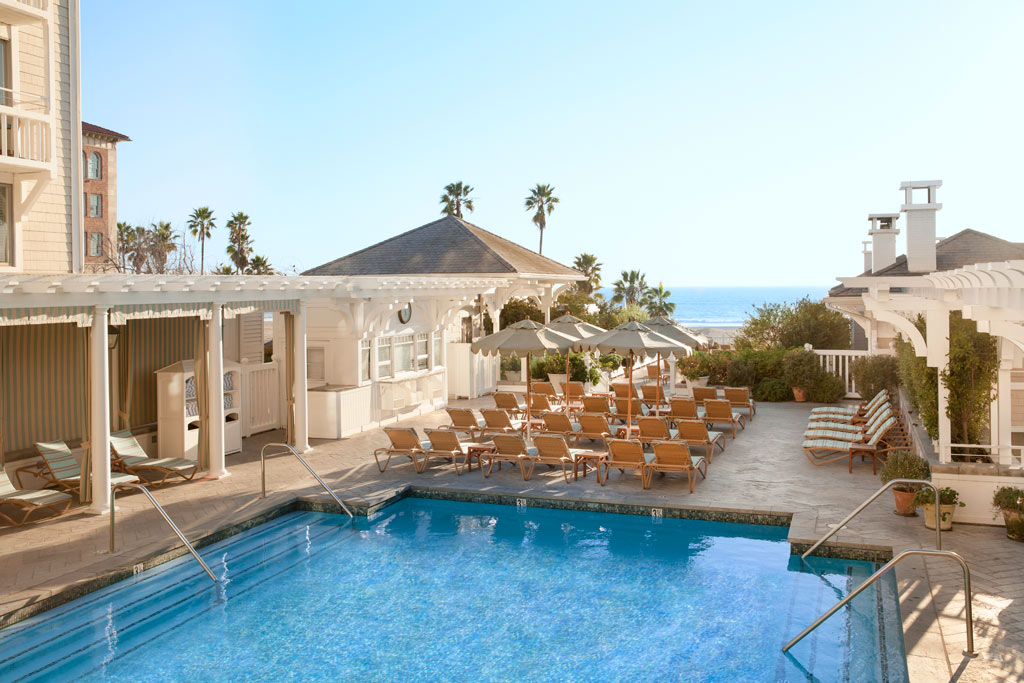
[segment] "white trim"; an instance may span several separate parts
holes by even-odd
[[[72,194],[71,198],[72,272],[79,273],[83,271],[85,262],[84,247],[84,211],[81,205],[84,189],[81,164],[83,155],[81,104],[81,61],[80,38],[80,0],[71,0],[69,7],[69,46],[71,82],[71,174]],[[51,145],[55,148],[56,127],[54,122],[56,105],[52,98],[54,83],[51,79],[51,103],[50,108],[51,130]],[[47,56],[52,68],[54,60],[52,54]],[[55,149],[51,153],[51,164],[56,156]],[[56,42],[52,41],[50,45],[51,51]]]

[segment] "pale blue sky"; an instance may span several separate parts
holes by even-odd
[[[671,286],[826,284],[860,271],[867,213],[898,211],[900,180],[941,178],[939,235],[970,227],[1024,241],[1024,226],[1013,204],[1024,181],[1021,77],[1024,58],[1024,3],[763,3],[483,3],[217,2],[181,0],[171,3],[84,2],[82,7],[83,109],[85,120],[123,132],[134,140],[119,147],[119,218],[136,224],[169,219],[179,230],[192,207],[210,204],[222,224],[233,210],[251,215],[256,248],[281,269],[308,268],[437,218],[440,188],[456,179],[474,184],[477,209],[469,221],[535,249],[538,232],[521,205],[530,185],[551,182],[561,199],[545,233],[545,254],[567,263],[580,251],[596,252],[607,276],[634,267]],[[208,250],[222,262],[225,233],[219,230]]]

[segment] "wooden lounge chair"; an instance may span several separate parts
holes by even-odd
[[[671,421],[680,420],[699,420],[704,416],[704,411],[703,407],[698,407],[694,399],[678,398],[673,397],[670,401],[670,410],[667,416]]]
[[[728,401],[722,400],[706,400],[704,405],[705,409],[705,413],[703,419],[705,423],[711,425],[727,423],[731,425],[733,439],[737,434],[737,425],[745,429],[746,416],[742,414],[733,411]]]
[[[823,406],[812,409],[812,414],[835,413],[850,415],[857,414],[863,414],[870,408],[879,402],[888,399],[889,395],[888,390],[883,389],[868,401],[863,401],[859,404],[855,406]]]
[[[749,389],[745,387],[724,388],[724,397],[733,409],[746,409],[748,413],[747,416],[748,420],[752,420],[756,413],[756,404],[750,393]]]
[[[804,434],[804,439],[826,438],[853,441],[857,441],[870,438],[881,424],[893,416],[892,411],[888,407],[877,412],[868,424],[852,424],[818,421],[809,423],[808,428]]]
[[[663,388],[659,383],[653,385],[643,385],[641,388],[643,397],[642,402],[650,408],[653,408],[663,412],[668,412],[669,404]]]
[[[669,377],[668,372],[660,369],[657,363],[646,365],[647,380],[659,385],[668,381]]]
[[[525,404],[520,402],[516,396],[510,392],[495,392],[492,396],[494,400],[496,408],[507,412],[514,418],[521,418],[525,416],[526,412],[526,408]]]
[[[667,420],[660,417],[649,416],[638,419],[638,431],[637,440],[646,445],[655,441],[672,440],[678,438],[678,431],[674,429],[669,428]]]
[[[892,411],[892,405],[887,399],[871,407],[863,414],[856,414],[850,415],[823,413],[815,415],[811,415],[809,422],[809,428],[819,424],[831,424],[840,423],[850,426],[860,426],[872,422],[879,414]]]
[[[561,399],[551,382],[543,381],[539,381],[535,382],[532,382],[532,393],[546,396],[551,404],[558,404]]]
[[[884,406],[890,404],[888,392],[884,390],[867,403],[852,407],[838,406],[825,406],[813,409],[809,418],[813,421],[828,420],[832,421],[861,422],[869,420],[871,416]]]
[[[550,412],[543,415],[544,427],[544,432],[562,435],[567,441],[571,440],[574,445],[578,442],[576,435],[580,432],[581,428],[579,423],[571,421],[568,416],[562,413]]]
[[[562,409],[553,406],[547,394],[531,394],[530,399],[530,415],[534,417],[541,416],[548,412],[560,411]]]
[[[693,387],[693,399],[699,407],[703,407],[707,400],[718,400],[718,392],[716,388],[710,387]]]
[[[627,469],[636,471],[641,475],[642,485],[646,481],[646,467],[654,458],[653,454],[648,454],[644,452],[643,444],[638,440],[611,439],[608,443],[609,454],[605,464],[605,475],[601,478],[603,486],[607,481],[612,468],[617,469],[623,474]]]
[[[431,458],[435,458],[445,460],[451,463],[457,475],[461,475],[460,462],[465,466],[469,467],[469,456],[465,449],[470,446],[477,445],[476,443],[465,444],[459,440],[457,434],[453,430],[442,428],[425,430],[430,446],[424,454],[424,459],[421,471],[425,471]]]
[[[110,440],[112,455],[112,466],[121,471],[137,476],[150,486],[159,487],[166,483],[169,477],[177,476],[186,481],[192,480],[198,471],[198,462],[183,458],[150,458],[129,430],[126,430],[111,434]]]
[[[697,472],[706,479],[707,463],[703,456],[692,455],[687,445],[678,441],[657,441],[653,443],[654,459],[646,467],[647,475],[645,488],[649,488],[654,473],[681,472],[687,474],[689,483],[689,492],[693,494]]]
[[[566,405],[569,410],[577,410],[582,408],[585,392],[583,382],[568,381],[564,384],[563,397]]]
[[[485,427],[482,435],[505,434],[513,433],[516,434],[521,434],[525,432],[527,425],[526,420],[513,420],[506,411],[497,409],[482,409],[481,413],[485,421]]]
[[[614,409],[609,418],[619,422],[626,423],[627,413],[634,422],[641,417],[647,416],[650,412],[648,408],[638,399],[633,399],[631,409],[629,406],[629,399],[617,398],[614,401]]]
[[[610,407],[607,398],[603,396],[584,396],[582,399],[582,411],[586,413],[606,415],[610,414]]]
[[[708,430],[707,425],[702,421],[679,420],[674,423],[678,433],[678,439],[686,442],[691,448],[695,446],[704,446],[709,463],[713,461],[715,443],[719,446],[721,451],[725,451],[725,440],[722,432]]]
[[[415,472],[419,473],[423,471],[425,464],[425,455],[430,446],[430,441],[421,440],[415,429],[406,427],[385,427],[384,431],[392,444],[388,447],[378,448],[373,452],[379,471],[384,472],[390,463],[392,457],[400,456],[408,457],[411,461]],[[386,456],[385,461],[381,463],[381,456]]]
[[[607,448],[607,441],[612,434],[612,430],[604,414],[588,413],[580,413],[577,417],[580,428],[576,435],[576,442],[578,446],[580,439],[585,439],[601,441],[603,445]]]
[[[635,385],[631,385],[624,382],[619,382],[611,385],[614,392],[614,396],[616,399],[633,398],[639,398]]]
[[[46,487],[56,487],[61,490],[80,495],[81,475],[81,467],[79,459],[73,455],[65,442],[59,440],[51,442],[38,442],[33,445],[42,457],[41,462],[16,470],[15,474],[20,486],[20,473],[26,472],[44,480]],[[140,477],[128,473],[111,472],[110,479],[111,486],[120,483],[137,483]]]
[[[465,433],[471,439],[476,437],[484,431],[486,423],[483,419],[477,418],[471,409],[467,408],[447,408],[446,410],[453,424],[439,427],[441,429],[448,429],[456,433]]]
[[[62,514],[70,508],[73,498],[70,494],[60,491],[47,490],[21,489],[16,488],[10,480],[3,467],[0,467],[0,517],[14,526],[20,526],[28,521],[31,514],[38,510],[44,510],[52,512],[56,515]],[[14,510],[9,510],[9,514],[3,512],[6,506],[16,508],[21,515],[16,514]]]
[[[562,467],[564,480],[568,483],[568,476],[567,467],[571,467],[572,463],[570,459],[555,459],[541,454],[538,447],[528,447],[521,435],[503,434],[494,436],[494,443],[496,452],[488,456],[488,467],[485,473],[485,477],[489,477],[496,462],[500,471],[501,462],[512,462],[518,464],[524,481],[531,478],[537,464],[545,464],[558,465]],[[547,438],[553,438],[561,440],[560,436],[547,435]],[[546,435],[538,435],[542,440]]]
[[[849,472],[852,473],[853,458],[859,454],[862,458],[871,457],[873,466],[873,472],[877,474],[878,462],[883,462],[887,453],[892,450],[908,448],[910,442],[900,428],[897,418],[893,416],[883,422],[868,440],[854,442],[831,439],[815,439],[805,441],[802,446],[803,452],[811,463],[817,466],[844,459],[849,459]]]
[[[538,458],[537,463],[561,467],[564,480],[569,483],[568,474],[569,468],[575,469],[577,465],[577,458],[576,454],[580,449],[570,449],[567,442],[561,435],[551,434],[540,434],[534,437],[534,445],[537,449]],[[584,461],[584,468],[587,466]]]

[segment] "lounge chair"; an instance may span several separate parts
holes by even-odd
[[[633,398],[639,398],[635,385],[631,385],[624,382],[616,383],[611,385],[616,399]]]
[[[663,388],[659,383],[652,385],[643,385],[641,388],[643,396],[642,401],[644,404],[659,411],[668,412],[669,404],[665,394]]]
[[[641,417],[647,416],[650,412],[648,408],[638,399],[633,399],[631,408],[629,405],[629,399],[620,398],[616,398],[614,402],[614,411],[608,416],[613,420],[625,423],[628,414],[633,422]]]
[[[704,414],[704,407],[698,407],[694,399],[678,398],[673,397],[670,401],[670,410],[667,416],[671,421],[680,420],[700,420]]]
[[[724,389],[724,396],[726,401],[728,401],[733,409],[745,409],[749,412],[747,416],[749,420],[753,419],[756,413],[756,404],[750,393],[749,389],[745,387],[739,387],[737,388],[728,388]]]
[[[703,456],[692,455],[687,445],[678,441],[658,441],[653,443],[654,459],[646,467],[647,475],[645,488],[649,488],[654,473],[682,472],[688,475],[690,493],[693,494],[697,472],[706,479],[707,463]]]
[[[425,464],[425,454],[430,448],[430,441],[421,440],[415,429],[406,427],[385,427],[384,431],[392,444],[388,447],[378,448],[373,452],[379,471],[384,472],[390,463],[391,457],[402,456],[407,457],[411,460],[415,472],[419,473],[423,471]],[[381,456],[387,456],[382,465]]]
[[[605,473],[602,479],[602,485],[607,482],[611,469],[617,469],[623,474],[627,469],[636,471],[641,475],[642,485],[646,480],[646,466],[653,461],[654,456],[644,452],[643,444],[638,440],[611,439],[608,443],[609,455],[605,463]]]
[[[695,421],[681,420],[674,423],[678,433],[678,439],[686,442],[690,447],[699,446],[705,446],[709,464],[713,461],[714,449],[716,443],[723,452],[725,449],[725,438],[722,432],[708,430],[707,425],[702,421]]]
[[[530,415],[534,417],[541,416],[548,412],[553,412],[560,409],[553,406],[547,394],[530,394]]]
[[[815,421],[808,424],[808,428],[804,434],[804,439],[828,438],[851,441],[863,440],[862,437],[869,438],[880,425],[893,415],[891,409],[887,408],[877,412],[867,424],[851,424],[836,422]]]
[[[575,470],[577,463],[577,454],[581,450],[570,448],[567,442],[561,435],[551,434],[540,434],[534,437],[534,445],[537,449],[538,457],[537,463],[561,467],[564,479],[568,484],[568,468]]]
[[[863,413],[871,406],[882,400],[886,400],[889,395],[888,390],[882,388],[874,397],[855,406],[823,406],[812,409],[812,413],[838,412],[848,414]]]
[[[805,441],[802,446],[803,452],[810,462],[816,466],[844,459],[849,459],[849,472],[852,473],[853,458],[859,454],[862,458],[871,457],[873,465],[873,472],[877,474],[877,465],[882,462],[889,451],[908,448],[909,442],[899,424],[897,418],[893,416],[882,423],[871,437],[865,441],[854,442],[832,439],[815,439]]]
[[[568,484],[568,478],[566,468],[572,465],[572,460],[552,459],[551,457],[542,455],[537,447],[528,447],[521,435],[506,434],[494,435],[495,453],[489,455],[488,467],[485,473],[485,477],[489,477],[496,462],[500,471],[501,462],[512,462],[518,464],[524,481],[531,479],[535,466],[539,463],[544,464],[561,465],[563,472],[563,477]],[[560,436],[548,435],[548,438],[554,438],[562,440]],[[537,435],[542,440],[546,435]]]
[[[825,406],[814,408],[811,413],[810,420],[840,420],[848,422],[865,421],[880,408],[890,402],[887,390],[882,390],[871,400],[858,406]]]
[[[33,512],[39,510],[47,510],[58,515],[62,514],[68,510],[74,498],[69,494],[61,491],[24,489],[19,489],[15,487],[8,477],[4,468],[0,465],[0,518],[7,520],[12,526],[20,526],[27,522]],[[18,517],[12,509],[11,514],[5,514],[3,510],[5,506],[13,506],[23,513]]]
[[[727,423],[731,425],[732,433],[732,437],[735,438],[737,434],[737,426],[745,429],[746,416],[742,414],[733,411],[728,401],[722,400],[705,400],[705,413],[703,418],[704,422],[710,425],[721,424]]]
[[[607,398],[603,396],[584,396],[582,399],[582,412],[593,414],[609,415],[611,411]]]
[[[585,439],[601,441],[603,445],[607,448],[607,441],[612,434],[612,430],[604,414],[588,413],[580,413],[577,417],[580,428],[576,435],[576,441],[578,446],[580,439]]]
[[[646,445],[655,441],[672,440],[678,438],[678,431],[669,427],[666,419],[659,417],[648,416],[638,419],[638,431],[637,440]]]
[[[541,394],[547,397],[552,404],[556,404],[560,402],[560,397],[551,382],[541,381],[532,382],[532,394]]]
[[[453,424],[439,427],[441,429],[448,429],[456,433],[466,433],[469,438],[474,438],[481,434],[485,429],[486,423],[483,419],[477,418],[471,409],[465,408],[447,408],[446,410]]]
[[[669,377],[669,373],[661,371],[657,363],[646,365],[647,380],[656,384],[661,384],[668,381]]]
[[[718,400],[718,392],[716,388],[710,387],[693,387],[693,399],[699,407],[703,407],[707,400]]]
[[[183,458],[150,458],[129,430],[124,430],[111,435],[110,440],[112,455],[112,465],[123,472],[137,476],[151,486],[158,487],[166,483],[169,477],[178,476],[187,481],[192,480],[198,471],[198,462]]]
[[[460,462],[468,468],[470,462],[466,447],[476,445],[475,443],[465,444],[459,440],[457,434],[453,430],[442,428],[425,430],[429,441],[429,447],[424,454],[424,459],[421,471],[425,471],[431,458],[436,458],[445,460],[451,463],[457,475],[461,475]]]
[[[567,441],[571,440],[574,444],[578,442],[576,435],[580,432],[582,426],[577,422],[572,422],[567,415],[562,413],[550,412],[543,415],[544,427],[544,432],[562,435]]]
[[[563,386],[563,396],[566,405],[569,410],[577,410],[582,407],[585,394],[584,386],[582,382],[568,381]]]
[[[512,419],[506,411],[497,409],[482,409],[481,413],[485,421],[485,427],[482,435],[505,434],[521,434],[525,432],[527,425],[525,420]]]
[[[886,400],[871,407],[868,411],[863,414],[846,415],[825,413],[811,416],[807,427],[812,428],[822,424],[842,424],[846,426],[858,427],[873,422],[878,415],[888,412],[892,412],[892,405]]]
[[[16,470],[15,474],[20,486],[20,473],[26,472],[46,481],[45,487],[55,486],[59,489],[80,495],[81,469],[79,458],[75,457],[65,442],[59,440],[51,442],[38,442],[33,445],[42,458],[41,462]],[[128,473],[110,472],[110,486],[121,483],[137,483],[140,477]]]
[[[494,400],[496,409],[507,411],[513,418],[520,418],[525,416],[526,412],[526,408],[525,404],[520,402],[516,396],[510,392],[495,392],[492,396]]]

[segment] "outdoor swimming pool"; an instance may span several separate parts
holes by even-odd
[[[192,559],[184,557],[0,631],[0,677],[3,681],[80,679],[113,681],[374,680],[469,681],[488,680],[561,681],[606,680],[769,681],[773,680],[906,681],[907,675],[895,587],[891,577],[865,592],[785,656],[780,646],[871,573],[871,563],[813,558],[806,567],[788,552],[786,528],[405,498],[368,519],[307,512],[291,513],[200,551],[222,581],[215,587]]]

